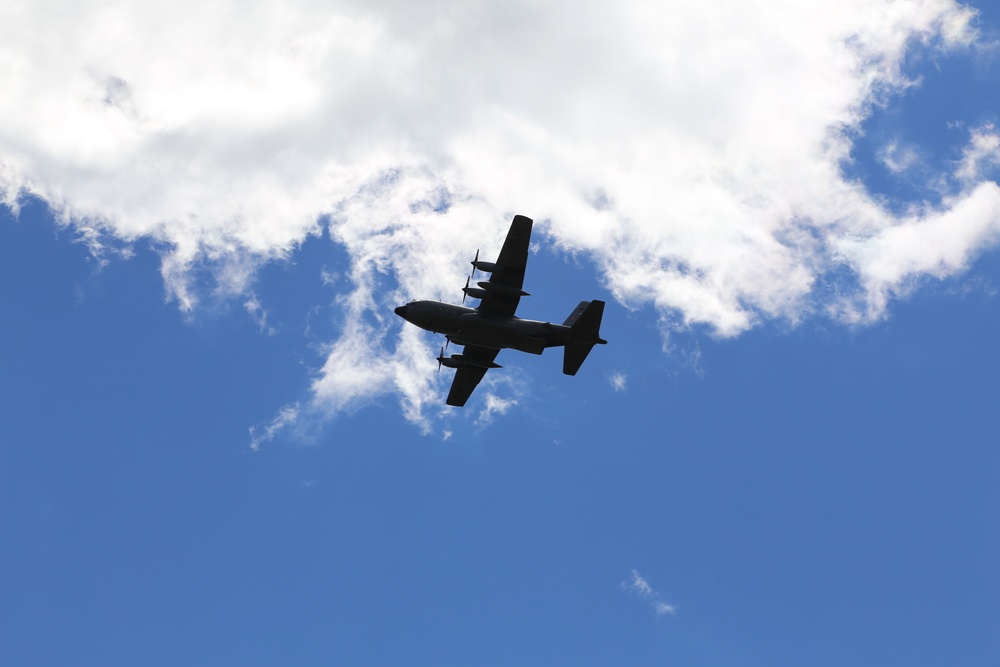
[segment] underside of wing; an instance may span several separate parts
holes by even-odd
[[[471,345],[466,345],[463,352],[460,356],[461,364],[457,368],[446,403],[453,406],[460,407],[464,406],[470,396],[485,375],[488,369],[496,366],[494,362],[499,350]]]
[[[514,315],[523,291],[523,285],[533,220],[521,215],[516,215],[512,222],[498,259],[493,265],[490,279],[487,284],[480,283],[485,291],[478,309],[484,315],[509,317]]]

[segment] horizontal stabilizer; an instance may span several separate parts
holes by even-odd
[[[567,375],[575,375],[593,348],[593,344],[575,343],[570,343],[565,346],[564,356],[563,373]]]

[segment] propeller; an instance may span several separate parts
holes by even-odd
[[[470,285],[471,279],[471,274],[467,279],[467,284],[466,282],[465,290],[463,290],[463,295],[462,304],[464,305],[466,299],[468,295],[467,291]]]
[[[439,366],[438,371],[440,372],[441,368],[443,364],[444,356],[444,346],[442,346],[441,351],[438,358],[437,359],[439,362]]]
[[[473,267],[473,269],[472,273],[470,277],[474,276],[477,266],[479,253],[479,249],[477,249],[474,260],[471,263]]]

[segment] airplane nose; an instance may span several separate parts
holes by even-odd
[[[394,313],[403,318],[406,319],[406,313],[408,305],[404,305],[398,307],[394,309]]]

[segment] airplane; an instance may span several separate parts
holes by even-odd
[[[563,374],[575,375],[595,344],[606,344],[599,332],[605,304],[600,300],[582,301],[562,324],[522,319],[514,316],[521,297],[530,295],[522,289],[533,220],[525,216],[515,215],[496,263],[480,261],[478,249],[472,262],[473,270],[463,289],[463,305],[424,300],[415,300],[394,309],[395,313],[410,323],[428,331],[445,334],[447,342],[465,346],[463,352],[445,357],[445,346],[438,357],[439,371],[442,366],[457,369],[446,401],[447,405],[463,407],[488,370],[502,367],[494,361],[501,349],[508,348],[539,355],[548,347],[564,346]],[[477,282],[478,287],[471,287],[470,282],[477,269],[490,275],[490,280]],[[471,308],[464,305],[466,297],[480,299],[479,307]]]

